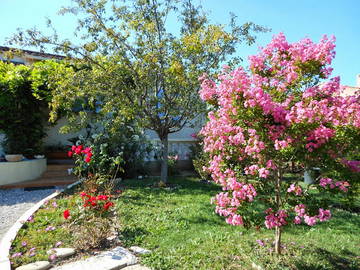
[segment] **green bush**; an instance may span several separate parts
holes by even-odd
[[[203,149],[203,142],[201,137],[197,136],[196,137],[197,140],[195,144],[190,146],[190,153],[189,157],[192,161],[192,163],[196,172],[202,180],[209,180],[211,179],[211,175],[207,172],[203,170],[203,167],[208,167],[209,165],[210,157],[209,159],[209,154],[204,152]]]
[[[6,153],[11,154],[24,154],[30,156],[42,152],[42,140],[45,136],[46,111],[47,103],[35,97],[31,78],[32,68],[22,65],[15,65],[10,63],[0,62],[0,131],[6,135],[6,138],[2,145]]]
[[[91,148],[93,155],[90,163],[85,162],[81,156],[76,159],[75,173],[80,176],[86,176],[90,173],[93,174],[110,175],[116,177],[130,178],[138,175],[142,175],[146,174],[144,162],[152,150],[152,146],[140,129],[136,127],[134,123],[129,123],[126,125],[121,125],[115,129],[111,129],[111,120],[105,120],[88,126],[90,127],[87,136],[79,136],[78,140],[76,144]]]

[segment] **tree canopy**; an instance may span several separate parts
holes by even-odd
[[[100,103],[102,112],[113,113],[114,122],[120,122],[130,117],[136,117],[143,127],[156,132],[164,147],[162,174],[162,180],[167,181],[167,146],[168,134],[179,131],[203,111],[204,107],[198,96],[199,84],[198,79],[203,73],[214,74],[222,63],[228,60],[228,56],[234,53],[240,43],[252,44],[255,39],[254,33],[268,30],[251,22],[238,26],[236,22],[236,16],[232,15],[228,25],[211,24],[200,6],[195,6],[192,1],[158,0],[114,1],[100,0],[73,0],[74,6],[61,9],[60,14],[75,14],[79,19],[76,34],[79,44],[66,40],[60,40],[55,31],[53,36],[46,36],[35,29],[19,32],[12,40],[25,45],[37,46],[42,49],[53,47],[55,51],[65,53],[76,65],[76,72],[64,77],[61,84],[55,92],[52,104],[52,117],[56,115],[57,110],[67,104],[71,106],[80,97],[88,103],[98,107]],[[175,33],[168,30],[167,22],[172,19],[176,20],[179,27]]]

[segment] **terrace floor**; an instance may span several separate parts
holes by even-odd
[[[77,181],[77,178],[73,175],[68,175],[68,169],[72,168],[74,164],[47,164],[47,170],[40,178],[33,180],[4,185],[0,186],[0,189],[26,188],[52,187],[57,186],[62,186],[71,184]]]

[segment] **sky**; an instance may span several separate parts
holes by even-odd
[[[251,21],[257,24],[271,28],[271,33],[259,33],[256,43],[250,47],[245,45],[239,47],[237,55],[246,60],[249,55],[256,54],[259,47],[264,46],[269,42],[274,34],[283,32],[291,43],[308,36],[314,41],[319,41],[324,34],[336,36],[336,57],[333,63],[334,71],[332,76],[340,76],[342,85],[356,86],[356,75],[360,73],[360,0],[240,0],[200,0],[204,8],[208,11],[211,22],[225,24],[229,21],[229,11],[237,15],[239,24]],[[17,28],[27,29],[36,26],[46,32],[45,17],[49,17],[53,22],[61,37],[72,39],[72,34],[76,24],[76,18],[72,16],[61,16],[55,15],[61,6],[69,6],[70,0],[0,0],[0,46],[6,46],[6,39],[16,32]],[[177,29],[176,23],[172,23],[168,26],[170,31]]]

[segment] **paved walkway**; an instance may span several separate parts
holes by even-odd
[[[40,190],[24,191],[24,189],[5,189],[7,190],[0,189],[0,241],[7,231],[21,216],[23,214],[30,208],[38,202],[49,195],[56,191],[56,189],[48,189]]]

